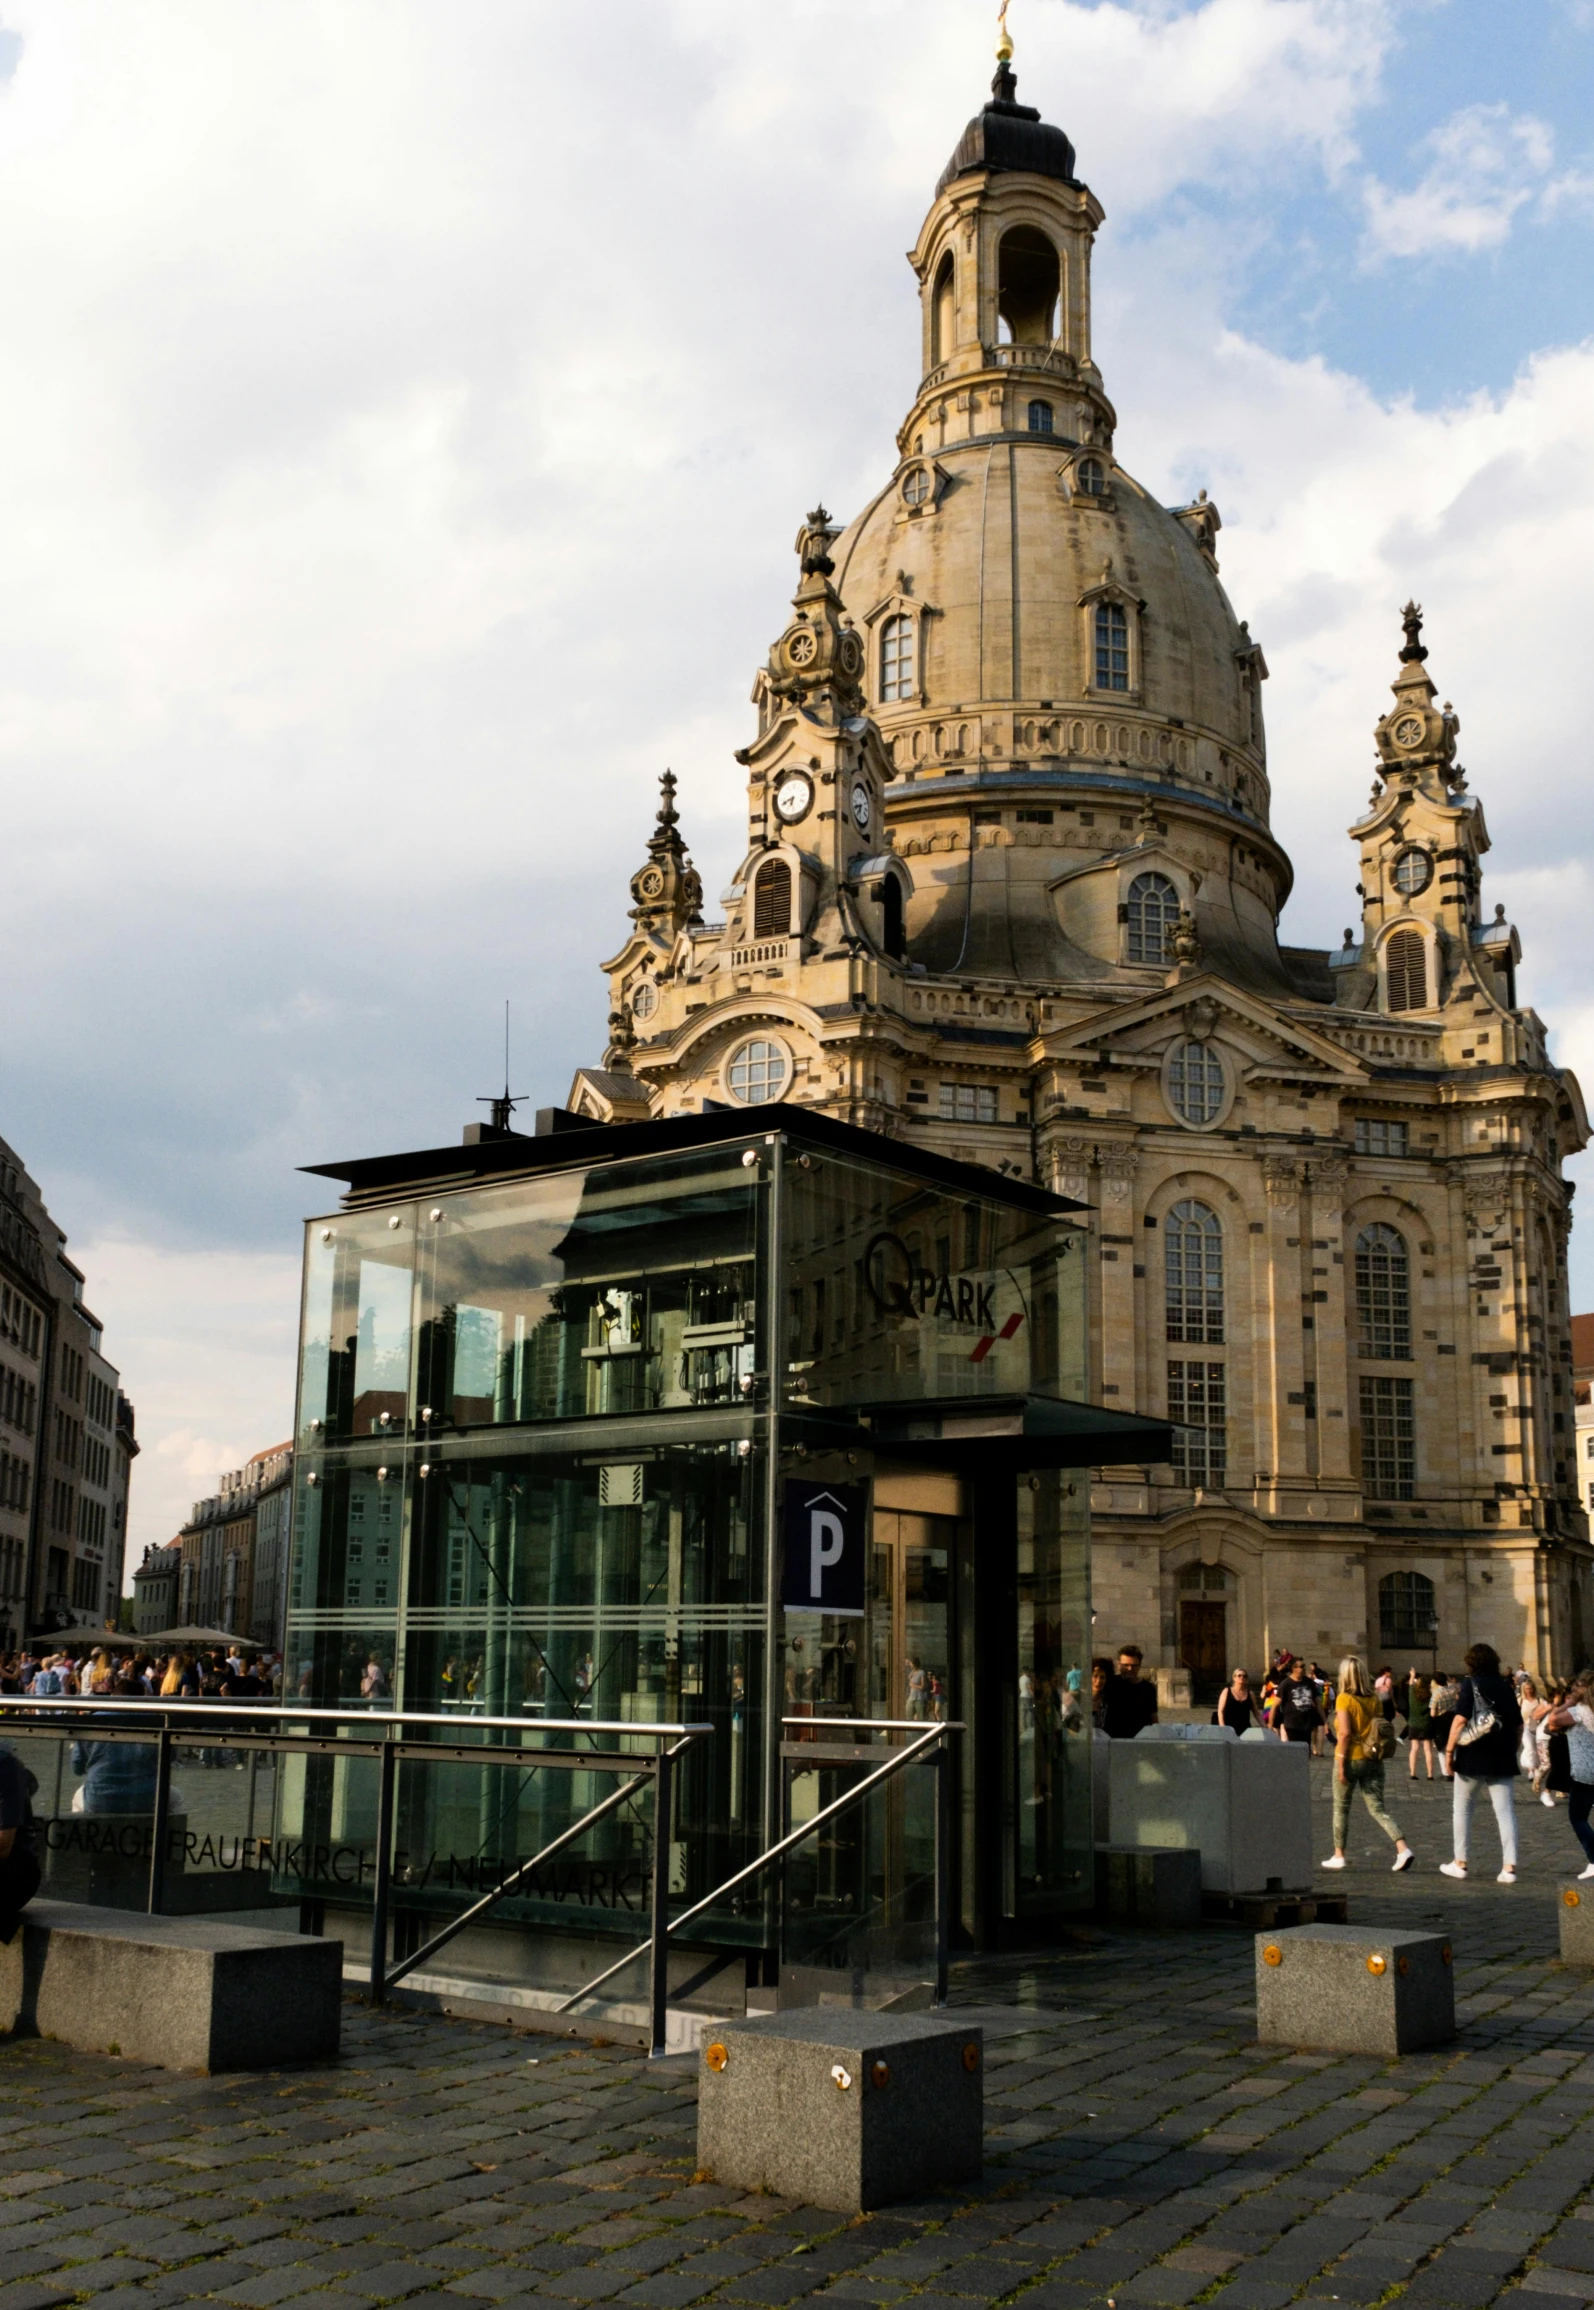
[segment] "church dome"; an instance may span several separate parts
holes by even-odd
[[[1038,110],[1015,102],[1016,81],[1005,61],[992,82],[992,101],[970,121],[935,187],[938,197],[956,177],[982,170],[1014,170],[1074,182],[1075,153],[1070,141],[1061,129],[1043,122]]]

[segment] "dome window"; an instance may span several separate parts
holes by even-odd
[[[1045,233],[1032,226],[1018,226],[1005,233],[1000,244],[998,274],[998,324],[1005,340],[1018,345],[1046,345],[1054,340],[1060,287],[1060,267],[1057,249]]]
[[[1037,399],[1029,402],[1027,411],[1028,429],[1032,434],[1051,435],[1054,431],[1054,415],[1052,405],[1047,400]]]
[[[913,695],[915,678],[915,638],[912,618],[905,614],[896,614],[886,620],[881,633],[880,695],[882,702],[905,701]]]
[[[909,469],[901,484],[901,495],[905,504],[912,509],[917,509],[927,502],[931,494],[931,477],[924,465],[916,465]]]
[[[1173,960],[1171,943],[1180,908],[1177,890],[1168,878],[1156,872],[1137,875],[1130,887],[1127,903],[1127,961],[1161,966]]]
[[[944,255],[937,273],[931,313],[931,365],[939,365],[949,359],[955,339],[955,270],[953,257],[950,251]]]
[[[1433,865],[1429,853],[1420,847],[1411,847],[1402,852],[1395,863],[1393,878],[1396,890],[1406,897],[1414,897],[1427,889],[1432,879]]]
[[[1129,633],[1127,612],[1120,602],[1099,602],[1095,612],[1095,689],[1127,691],[1129,687]]]
[[[726,1068],[725,1080],[732,1097],[742,1104],[756,1105],[779,1099],[785,1090],[790,1074],[789,1060],[782,1045],[770,1039],[754,1038],[739,1045],[732,1054]]]
[[[1167,1094],[1170,1106],[1181,1121],[1195,1128],[1213,1124],[1224,1106],[1227,1087],[1222,1057],[1207,1043],[1189,1039],[1174,1047],[1167,1069]]]
[[[781,859],[762,869],[755,886],[753,922],[753,938],[758,939],[784,937],[789,934],[791,913],[791,876],[789,866]]]
[[[1081,493],[1100,497],[1105,491],[1105,472],[1101,461],[1093,457],[1079,459],[1075,468],[1077,486]]]
[[[1427,958],[1421,933],[1404,928],[1392,934],[1385,949],[1387,1009],[1391,1012],[1419,1011],[1428,1008]]]

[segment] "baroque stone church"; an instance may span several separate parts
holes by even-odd
[[[1230,1664],[1260,1666],[1279,1644],[1326,1659],[1351,1645],[1399,1665],[1450,1666],[1479,1638],[1510,1660],[1564,1672],[1594,1643],[1594,1565],[1575,1481],[1564,1161],[1587,1137],[1578,1084],[1549,1060],[1543,1024],[1517,1001],[1518,934],[1483,902],[1484,813],[1456,759],[1458,719],[1430,679],[1420,611],[1408,604],[1370,800],[1349,828],[1361,921],[1337,950],[1281,946],[1276,929],[1293,873],[1271,828],[1260,650],[1220,584],[1214,504],[1160,505],[1118,460],[1115,415],[1091,351],[1091,248],[1103,216],[1064,133],[1020,102],[1006,50],[989,101],[956,143],[911,256],[922,303],[923,377],[880,492],[843,528],[818,508],[799,532],[800,579],[788,620],[752,688],[758,728],[744,751],[749,847],[712,923],[680,832],[672,777],[632,890],[631,934],[610,962],[610,1041],[602,1067],[579,1070],[568,1105],[604,1122],[785,1100],[1038,1181],[1091,1207],[1094,1368],[1103,1400],[1180,1423],[1174,1464],[1101,1469],[1093,1495],[1097,1649],[1134,1641],[1209,1697]]]

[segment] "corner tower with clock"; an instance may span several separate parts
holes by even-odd
[[[809,515],[796,539],[802,574],[789,621],[753,685],[760,732],[737,759],[748,769],[749,847],[729,892],[727,933],[732,949],[773,940],[797,941],[796,952],[840,957],[865,951],[890,962],[902,959],[907,875],[890,848],[883,809],[890,768],[862,688],[865,646],[835,591],[829,547],[838,533],[822,505]]]

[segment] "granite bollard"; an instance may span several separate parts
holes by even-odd
[[[1260,2042],[1313,2050],[1394,2056],[1449,2042],[1456,2034],[1451,1942],[1440,1934],[1309,1924],[1279,1936],[1259,1935],[1256,1946],[1257,2035]]]
[[[55,2039],[86,2052],[111,2052],[152,2065],[205,2072],[293,2066],[336,2056],[340,2042],[342,1943],[216,1923],[36,1900],[26,1908],[12,1941],[0,1948],[0,2029]]]
[[[1201,1855],[1198,1850],[1097,1845],[1095,1853],[1096,1906],[1098,1914],[1113,1922],[1167,1929],[1198,1926],[1202,1915]]]
[[[983,2031],[948,2019],[831,2008],[805,2008],[723,2025],[705,2045],[700,2060],[698,2167],[722,2184],[769,2191],[829,2210],[856,2214],[980,2176],[983,2150]]]
[[[1558,1894],[1559,1943],[1561,1960],[1567,1964],[1594,1965],[1594,1884],[1569,1883],[1560,1888]]]

